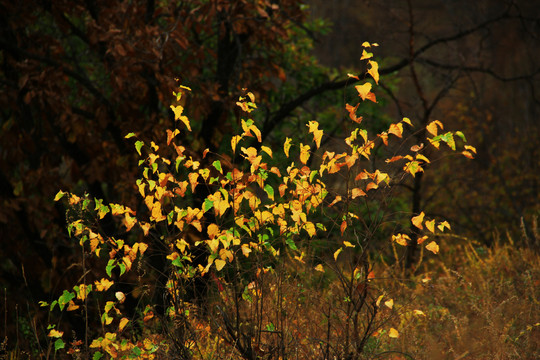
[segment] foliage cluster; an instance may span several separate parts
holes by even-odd
[[[426,135],[425,142],[408,145],[407,139],[415,139],[412,120],[405,118],[378,133],[370,133],[363,127],[364,119],[356,113],[362,101],[376,101],[373,85],[379,82],[378,65],[369,51],[378,44],[365,43],[362,57],[368,64],[366,74],[372,78],[355,87],[361,102],[346,106],[349,118],[349,132],[340,153],[320,146],[325,134],[316,120],[306,124],[309,143],[297,143],[287,136],[280,150],[262,145],[262,132],[252,118],[241,119],[241,132],[230,137],[228,154],[204,150],[200,155],[178,142],[179,134],[191,130],[191,122],[185,114],[182,100],[192,89],[181,85],[175,94],[177,103],[171,106],[177,125],[166,131],[167,147],[143,141],[133,132],[125,138],[135,138],[135,148],[139,156],[140,176],[134,188],[142,197],[136,210],[122,204],[106,204],[102,200],[60,191],[54,200],[68,198],[68,232],[80,245],[82,275],[78,284],[53,301],[40,303],[52,313],[75,313],[85,325],[80,334],[75,333],[69,344],[61,323],[48,325],[49,353],[92,354],[92,358],[157,358],[166,357],[195,358],[358,358],[379,349],[372,343],[375,335],[399,338],[400,332],[387,324],[393,313],[394,301],[380,284],[371,259],[379,248],[392,247],[399,265],[398,247],[420,246],[421,256],[416,267],[421,264],[425,249],[436,255],[440,250],[435,238],[451,227],[446,221],[427,218],[424,213],[392,212],[389,204],[403,178],[419,176],[431,164],[426,152],[445,146],[471,159],[477,150],[466,144],[463,132],[444,132],[442,123],[436,119],[418,132]],[[236,103],[247,117],[257,110],[254,94],[246,91]],[[101,221],[110,213],[125,229],[123,236],[109,236]],[[338,189],[327,188],[326,182],[330,176],[338,176],[343,185]],[[95,331],[89,327],[91,317],[98,315],[102,329]],[[376,151],[386,157],[379,167],[374,159]],[[415,236],[406,233],[410,225],[416,228]]]

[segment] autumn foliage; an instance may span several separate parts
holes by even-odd
[[[150,358],[166,356],[204,359],[210,346],[215,356],[230,356],[251,359],[267,356],[286,358],[300,351],[305,359],[324,353],[326,358],[360,356],[373,336],[384,333],[391,338],[399,338],[399,330],[384,325],[395,302],[379,284],[370,259],[377,247],[404,247],[416,245],[436,255],[440,250],[435,236],[451,228],[447,221],[427,218],[425,214],[387,213],[383,206],[370,207],[370,198],[383,202],[390,200],[398,182],[426,170],[431,160],[423,153],[428,146],[438,150],[443,145],[455,151],[461,146],[463,156],[473,158],[475,147],[455,144],[466,140],[462,132],[444,132],[440,120],[427,125],[426,145],[401,146],[414,131],[412,120],[405,118],[376,135],[365,130],[357,106],[346,105],[350,120],[349,135],[344,140],[346,152],[336,152],[320,146],[325,134],[316,120],[305,125],[310,141],[303,143],[286,137],[280,150],[261,145],[261,131],[251,116],[257,109],[255,95],[247,90],[236,102],[244,115],[240,122],[239,133],[230,137],[230,150],[220,154],[207,149],[198,155],[180,142],[181,134],[192,131],[190,119],[184,114],[183,97],[190,97],[191,89],[181,85],[175,93],[174,128],[165,130],[166,146],[144,140],[132,131],[125,138],[133,139],[140,170],[135,189],[142,199],[137,209],[119,204],[106,204],[101,199],[60,191],[54,200],[67,199],[68,231],[81,248],[84,268],[89,267],[75,286],[50,303],[41,302],[48,309],[79,313],[86,320],[85,342],[76,343],[54,325],[49,325],[50,346],[56,351],[91,353],[94,358]],[[318,290],[325,300],[317,305],[298,298],[299,304],[288,298],[301,288],[312,292],[310,282],[318,277],[323,287]],[[100,224],[108,213],[126,230],[123,236],[108,236]],[[377,101],[370,80],[356,87],[360,101]],[[388,156],[379,169],[372,166],[373,150],[381,146],[388,148]],[[377,83],[379,78],[373,54],[363,52],[370,65],[367,74]],[[345,185],[345,192],[332,189],[326,185],[329,176],[338,176]],[[100,317],[101,331],[90,331],[88,317]],[[413,240],[407,233],[409,222],[425,235]],[[129,298],[139,304],[135,313],[123,305]],[[301,332],[301,324],[308,320],[320,325]],[[301,305],[306,301],[310,314],[303,313]],[[382,245],[375,233],[384,233]],[[369,49],[378,44],[363,43]],[[158,323],[165,331],[155,330]]]

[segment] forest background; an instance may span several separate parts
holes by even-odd
[[[469,269],[485,282],[502,271],[509,277],[505,279],[524,303],[513,308],[529,314],[524,324],[501,321],[502,333],[512,334],[516,348],[527,335],[528,356],[538,355],[538,289],[539,285],[537,217],[539,213],[540,55],[540,7],[537,1],[514,0],[446,1],[297,1],[71,1],[0,2],[1,117],[0,122],[0,272],[3,351],[40,352],[35,332],[48,316],[38,301],[55,299],[81,278],[80,254],[67,231],[66,204],[53,201],[59,189],[102,199],[107,203],[124,203],[135,209],[140,206],[135,181],[140,175],[132,142],[123,136],[134,131],[140,140],[165,145],[164,132],[174,126],[175,117],[169,106],[180,83],[192,89],[183,101],[194,131],[177,138],[195,154],[207,149],[214,154],[223,153],[232,133],[239,127],[241,114],[235,104],[246,88],[257,97],[262,143],[277,152],[285,136],[293,137],[313,119],[329,134],[326,143],[345,137],[346,104],[354,101],[356,80],[346,74],[365,75],[366,67],[360,60],[364,40],[381,45],[371,48],[379,65],[380,82],[376,92],[377,104],[361,105],[358,111],[369,121],[370,131],[378,132],[406,116],[421,127],[440,119],[447,129],[463,131],[477,152],[474,160],[447,156],[410,182],[401,184],[403,190],[396,199],[395,210],[447,220],[451,224],[453,237],[444,238],[440,243],[446,277],[459,287],[464,275],[454,277],[466,248],[477,254]],[[390,245],[382,266],[408,268],[418,259],[403,249],[394,259]],[[112,219],[105,218],[104,228],[111,233],[122,234]],[[511,298],[477,301],[496,307]],[[67,316],[67,329],[76,329],[77,318]],[[454,350],[452,359],[471,351],[463,344],[463,351]],[[407,344],[385,344],[406,352]],[[502,358],[512,358],[505,346]],[[515,278],[526,273],[530,280]],[[338,182],[330,184],[336,189],[343,185]]]

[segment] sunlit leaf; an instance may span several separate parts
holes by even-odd
[[[394,303],[393,299],[388,299],[390,300],[385,301],[385,303],[384,303],[386,307],[388,307],[390,309],[392,309],[394,304]]]
[[[420,228],[418,229],[423,229],[423,227],[422,223],[425,215],[424,212],[421,212],[420,214],[412,218],[411,221],[415,227]]]
[[[67,192],[59,191],[56,195],[54,199],[54,201],[59,201],[66,193]]]
[[[425,224],[428,230],[433,233],[435,232],[434,225],[435,227],[435,221],[433,218],[432,220],[426,221]]]
[[[58,338],[62,337],[64,332],[56,330],[57,329],[51,329],[48,335],[48,337],[53,337]]]
[[[125,301],[126,297],[124,293],[120,291],[119,291],[115,293],[115,296],[120,303],[123,303]]]
[[[128,323],[129,323],[129,319],[128,319],[124,317],[124,318],[121,319],[119,323],[118,330],[119,332],[123,331],[123,330]]]
[[[379,79],[378,64],[376,61],[369,60],[371,61],[368,62],[371,67],[369,68],[367,72],[371,75],[377,84],[378,84]]]
[[[322,272],[324,273],[325,271],[322,265],[323,264],[319,264],[313,268],[317,271]]]
[[[446,227],[447,229],[451,230],[450,224],[446,221],[442,221],[444,222],[439,223],[437,227],[442,233]]]
[[[310,147],[311,146],[307,145],[300,144],[300,161],[304,164],[306,164],[310,156]]]
[[[410,240],[411,240],[409,236],[405,234],[399,234],[395,235],[392,235],[392,241],[394,241],[403,246],[407,246]]]
[[[362,190],[359,188],[353,188],[351,191],[351,198],[354,199],[361,196],[366,196],[366,193]]]
[[[434,120],[427,125],[426,128],[427,131],[434,136],[437,136],[438,132],[438,128],[443,129],[443,124],[438,120]]]
[[[354,247],[356,246],[348,241],[343,241],[343,244],[347,247]]]
[[[339,249],[335,251],[333,256],[336,262],[339,255],[343,250],[344,249],[340,248]]]
[[[367,98],[368,98],[368,94],[370,94],[370,91],[372,87],[372,84],[368,82],[362,85],[356,85],[355,87],[358,92],[360,97],[364,100]]]
[[[400,138],[402,137],[403,129],[403,125],[400,123],[396,123],[398,124],[391,124],[388,131],[389,134],[392,134]]]
[[[399,333],[396,329],[392,328],[390,328],[388,335],[389,337],[394,338],[399,338]]]
[[[217,271],[221,271],[226,264],[226,261],[225,261],[221,259],[216,259],[214,262],[214,263],[216,267]]]
[[[284,144],[284,152],[287,158],[288,156],[289,158],[289,152],[291,145],[292,139],[287,137]]]
[[[426,249],[436,254],[439,252],[439,245],[435,242],[433,241],[426,245]]]

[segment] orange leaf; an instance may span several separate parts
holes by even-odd
[[[415,145],[410,148],[411,151],[416,152],[420,151],[424,146],[423,142],[419,147],[419,145]]]
[[[347,223],[346,220],[344,220],[341,225],[340,227],[341,233],[342,236],[347,227]]]
[[[353,188],[351,192],[352,198],[353,199],[354,199],[360,196],[366,196],[366,193],[362,190],[358,188]]]
[[[389,129],[388,132],[389,134],[393,134],[401,139],[403,130],[403,125],[400,123],[396,123],[398,124],[391,124]]]

